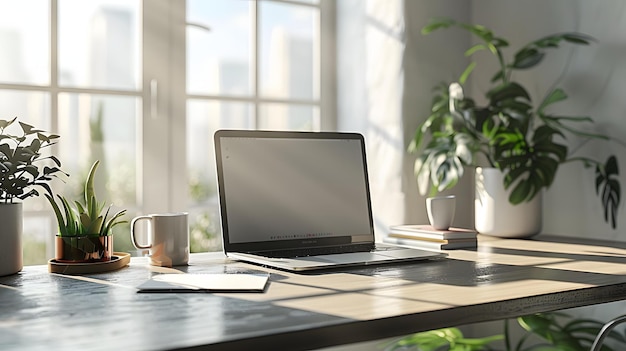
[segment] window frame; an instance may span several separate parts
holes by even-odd
[[[336,6],[333,0],[320,0],[316,3],[287,0],[270,0],[278,3],[319,8],[319,46],[319,97],[315,100],[265,98],[259,95],[259,56],[258,51],[259,29],[258,6],[262,0],[250,0],[254,16],[254,75],[252,96],[242,97],[188,94],[186,90],[186,1],[172,0],[159,0],[141,1],[140,8],[141,34],[140,83],[136,90],[110,89],[59,86],[59,30],[59,0],[49,0],[50,79],[47,85],[0,83],[0,90],[40,92],[49,94],[50,132],[57,133],[59,122],[59,95],[65,93],[97,95],[118,95],[141,99],[140,119],[137,126],[138,161],[137,174],[137,206],[127,207],[129,215],[146,213],[186,211],[189,207],[186,155],[186,104],[189,99],[213,101],[230,101],[250,103],[254,106],[254,117],[257,122],[260,115],[259,106],[265,103],[283,103],[316,106],[319,110],[319,121],[313,126],[315,130],[335,130],[337,126],[336,107],[336,26],[335,22]],[[56,228],[56,221],[51,210],[47,207],[40,210],[24,210],[24,217],[49,217],[50,228]],[[54,232],[46,236],[46,257],[54,257]],[[54,153],[58,154],[55,146]]]
[[[175,99],[184,98],[184,108],[188,100],[212,102],[230,102],[243,103],[252,105],[253,128],[257,129],[261,115],[260,106],[273,103],[316,107],[319,112],[319,119],[314,122],[313,131],[331,131],[337,129],[336,68],[336,4],[334,0],[321,0],[317,3],[287,0],[250,0],[252,20],[251,65],[251,93],[246,96],[240,96],[209,94],[187,93],[185,87],[177,92],[184,91]],[[318,63],[319,69],[317,81],[319,82],[319,95],[316,99],[278,98],[262,96],[260,84],[260,61],[259,44],[260,23],[259,4],[263,2],[269,2],[297,6],[317,8],[319,12],[318,32],[320,41],[318,49],[319,54]],[[192,23],[185,21],[186,25],[205,27],[211,24],[201,23]],[[191,205],[196,210],[212,206],[205,204]],[[182,67],[186,66],[186,61],[181,61],[177,66]],[[217,211],[217,204],[213,204],[214,210]],[[178,57],[182,60],[186,60],[186,57]],[[186,198],[184,203],[189,204]]]

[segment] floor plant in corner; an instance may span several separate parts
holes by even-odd
[[[59,174],[64,174],[60,168],[62,163],[53,155],[44,155],[43,151],[55,144],[58,135],[48,133],[29,124],[18,121],[16,117],[9,120],[0,120],[0,276],[18,273],[23,268],[22,235],[22,200],[39,195],[38,187],[43,188],[48,194],[52,194],[49,182]]]
[[[54,211],[57,219],[59,232],[56,237],[55,246],[55,261],[66,263],[84,263],[110,261],[113,256],[113,243],[112,228],[117,225],[128,221],[122,219],[127,210],[123,209],[111,214],[112,205],[106,206],[105,202],[98,202],[94,187],[94,179],[100,161],[96,161],[92,165],[85,182],[82,202],[76,201],[72,203],[62,196],[57,194],[57,200],[51,195],[45,194]]]
[[[571,351],[588,351],[605,324],[597,320],[585,318],[573,318],[566,313],[554,312],[552,313],[540,313],[519,317],[514,320],[518,323],[512,323],[508,320],[503,321],[503,333],[479,338],[465,336],[460,329],[455,327],[433,330],[409,335],[393,341],[384,346],[384,351],[407,351],[411,350],[422,351]],[[626,334],[612,329],[608,335],[611,340],[611,346],[607,344],[602,345],[602,351],[612,351],[623,350],[626,345]],[[522,333],[519,339],[514,340],[512,329],[516,324]]]

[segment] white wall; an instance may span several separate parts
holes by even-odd
[[[420,35],[420,28],[431,16],[456,15],[459,20],[467,20],[470,12],[469,3],[455,1],[351,0],[341,0],[337,2],[338,60],[338,129],[345,131],[360,131],[366,136],[371,189],[377,237],[385,233],[389,225],[404,223],[422,223],[426,221],[424,198],[418,195],[413,174],[414,155],[406,155],[406,150],[413,133],[420,121],[428,116],[431,88],[440,81],[452,77],[453,68],[464,66],[461,45],[469,40],[469,35],[457,36],[452,33],[442,34],[448,45],[439,45]],[[461,224],[464,218],[470,216],[471,211],[461,211],[456,222]],[[432,50],[420,50],[421,45],[434,45]]]

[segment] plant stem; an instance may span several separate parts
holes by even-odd
[[[505,347],[506,351],[511,351],[510,342],[509,324],[509,320],[505,318],[504,323],[504,339]]]

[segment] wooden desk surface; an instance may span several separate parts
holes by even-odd
[[[262,270],[271,272],[271,283],[265,293],[209,294],[196,293],[137,294],[135,287],[153,275],[173,270],[149,266],[146,258],[133,258],[129,266],[114,272],[77,276],[69,276],[47,273],[47,266],[29,266],[16,276],[0,277],[0,350],[53,350],[62,349],[109,350],[119,348],[126,350],[199,349],[223,350],[264,349],[302,350],[383,338],[443,327],[513,317],[521,315],[621,300],[626,298],[626,243],[597,242],[541,236],[534,240],[493,239],[480,236],[478,250],[453,250],[447,259],[427,262],[355,268],[304,274],[294,274],[226,260],[221,253],[193,254],[189,266],[177,270],[193,273],[234,272]]]

